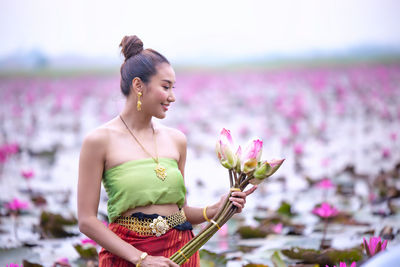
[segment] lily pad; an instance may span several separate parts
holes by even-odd
[[[64,224],[65,225],[76,225],[78,221],[74,218],[69,219],[65,218],[59,214],[56,214],[44,211],[41,215],[40,220],[40,225],[42,232],[46,237],[50,237],[57,238],[64,237],[77,236],[78,234],[68,232],[63,229]]]
[[[268,232],[267,231],[260,228],[248,226],[241,226],[237,231],[243,239],[258,238],[263,238],[267,236],[268,234]]]
[[[333,265],[341,261],[346,262],[350,262],[357,261],[361,260],[363,255],[361,247],[344,250],[338,250],[330,248],[325,250],[304,249],[297,247],[280,251],[286,256],[292,259],[296,259],[300,260],[304,263],[319,264],[323,266],[328,265]]]
[[[82,246],[79,244],[75,245],[74,246],[75,250],[77,251],[81,258],[86,259],[93,259],[98,257],[98,254],[96,248],[93,246]]]
[[[291,206],[288,202],[282,201],[281,205],[280,206],[277,211],[278,214],[284,215],[289,217],[293,217],[295,215],[291,210]]]
[[[221,267],[226,266],[227,262],[227,259],[222,255],[217,254],[209,251],[205,249],[203,249],[199,251],[201,264],[199,264],[203,267],[207,266],[208,267]]]
[[[30,262],[26,260],[23,260],[23,267],[43,267],[43,265],[35,263]]]

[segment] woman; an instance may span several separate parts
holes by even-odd
[[[164,119],[169,106],[176,100],[173,91],[176,74],[166,58],[152,49],[143,49],[143,42],[136,36],[125,36],[120,44],[125,60],[121,67],[121,89],[126,98],[125,106],[118,116],[88,134],[84,139],[80,155],[78,191],[78,218],[80,231],[95,241],[103,247],[99,255],[99,266],[178,266],[168,258],[193,237],[191,224],[199,224],[213,217],[222,203],[223,199],[211,206],[203,208],[190,207],[186,205],[185,188],[183,179],[186,156],[186,139],[183,133],[175,129],[153,124],[152,117]],[[110,224],[107,229],[97,218],[100,190],[102,181],[109,197],[107,207]],[[246,197],[254,191],[255,187],[245,192],[234,192],[231,200],[240,213],[244,206]],[[197,252],[182,266],[199,266],[199,256]]]

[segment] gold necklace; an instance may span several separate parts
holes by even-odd
[[[167,175],[166,168],[162,166],[159,162],[158,154],[157,149],[157,144],[155,136],[155,131],[153,125],[152,128],[153,134],[153,138],[155,145],[156,155],[155,159],[151,154],[151,153],[147,151],[144,147],[139,141],[130,129],[123,119],[121,115],[119,115],[119,116],[121,120],[124,124],[129,132],[136,141],[146,153],[150,155],[151,158],[155,161],[156,165],[156,166],[154,169],[155,172],[157,177],[162,180],[164,181]]]

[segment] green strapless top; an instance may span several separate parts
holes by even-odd
[[[108,195],[107,209],[109,222],[112,222],[126,210],[141,206],[146,206],[152,204],[169,204],[176,203],[181,208],[185,201],[186,188],[185,187],[183,177],[179,169],[176,160],[169,158],[159,158],[160,164],[166,168],[167,176],[164,181],[157,177],[154,170],[156,164],[152,158],[146,158],[126,162],[106,170],[103,175],[103,184]]]

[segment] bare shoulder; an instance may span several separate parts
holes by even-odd
[[[83,143],[87,145],[95,145],[93,146],[102,145],[106,145],[109,133],[109,131],[107,128],[103,127],[99,127],[86,134],[86,135],[84,138]]]
[[[186,135],[181,131],[175,128],[165,126],[160,124],[161,125],[157,125],[157,129],[162,133],[168,135],[169,139],[170,138],[176,143],[181,146],[181,145],[186,146],[187,140]]]
[[[100,152],[104,154],[108,145],[111,133],[113,130],[113,124],[111,121],[98,127],[93,130],[87,134],[84,138],[82,146],[82,149],[90,150],[98,152]]]

